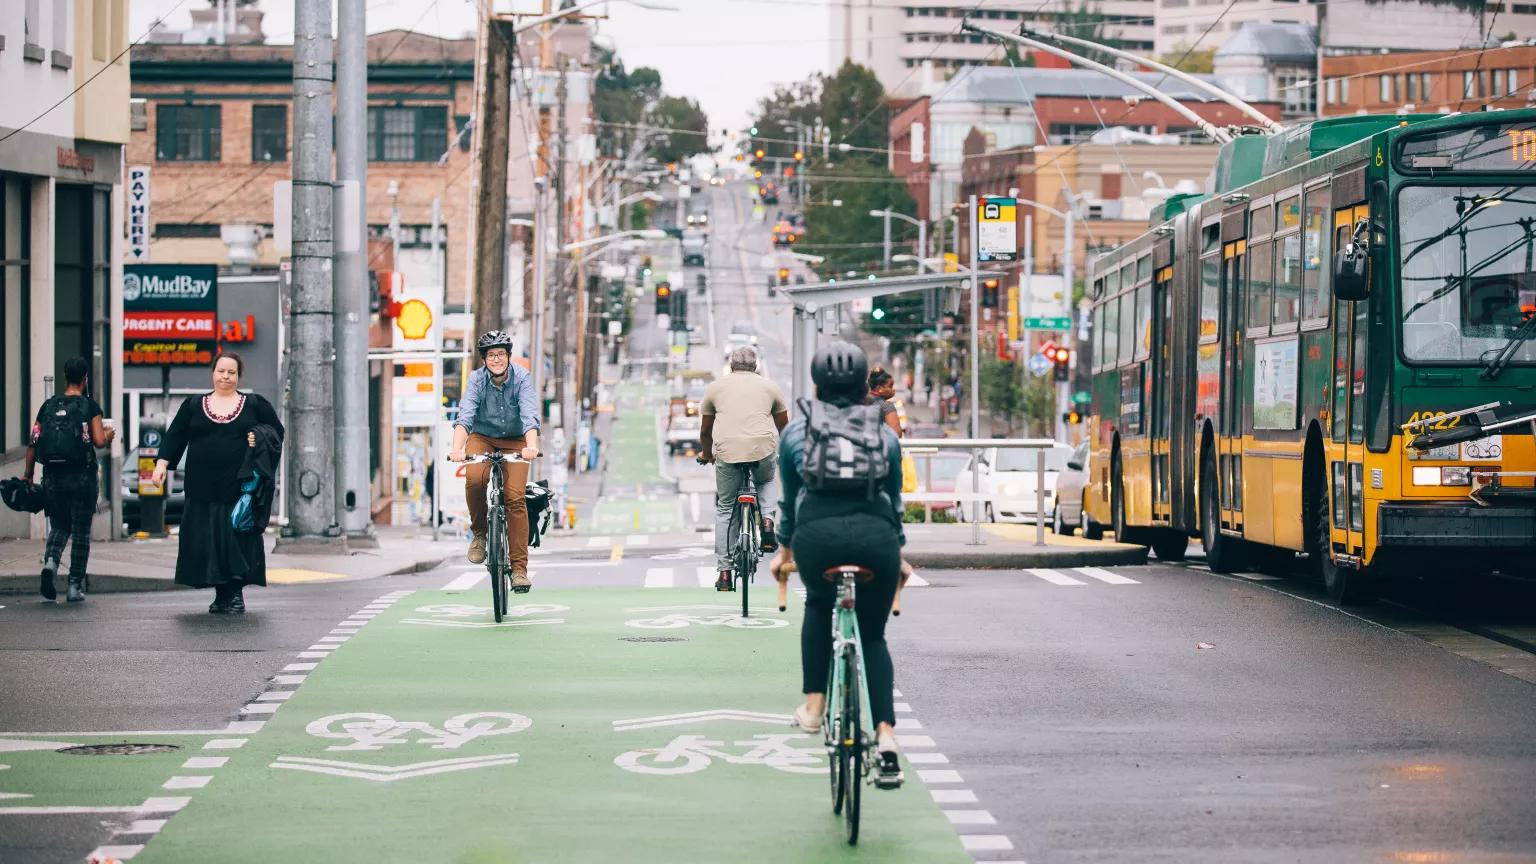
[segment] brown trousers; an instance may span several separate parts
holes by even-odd
[[[529,524],[525,496],[525,489],[529,476],[529,465],[524,462],[507,462],[502,465],[503,497],[506,507],[508,557],[514,570],[527,571],[528,559]],[[470,514],[471,529],[477,536],[486,533],[488,507],[487,492],[491,464],[475,464],[467,466],[467,503]],[[466,444],[465,451],[468,457],[494,452],[520,452],[525,445],[524,438],[498,439],[471,433]]]

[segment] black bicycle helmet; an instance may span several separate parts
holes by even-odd
[[[490,330],[480,337],[477,343],[478,353],[483,357],[486,352],[492,348],[499,347],[507,349],[509,354],[512,346],[512,340],[510,336],[501,330]]]
[[[811,361],[811,377],[817,389],[818,397],[825,401],[837,398],[859,398],[867,394],[868,363],[865,353],[857,345],[844,341],[836,341],[819,348]]]

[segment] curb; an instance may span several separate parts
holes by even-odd
[[[90,573],[90,595],[113,593],[183,590],[198,590],[176,583],[172,578],[113,575]],[[0,576],[0,596],[29,595],[41,599],[38,590],[39,574],[22,576],[10,575]],[[55,580],[61,599],[67,585],[67,576],[61,573]]]
[[[1147,564],[1148,550],[1144,547],[1129,549],[1069,549],[1048,547],[1037,551],[1032,547],[1024,549],[1006,548],[973,550],[915,549],[909,546],[902,555],[913,566],[934,569],[1014,569],[1095,566],[1130,566]]]

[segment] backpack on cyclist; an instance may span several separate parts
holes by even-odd
[[[880,406],[862,404],[843,407],[817,400],[801,399],[797,404],[806,422],[806,439],[804,444],[802,474],[807,489],[824,494],[874,496],[887,476],[889,469],[882,433],[883,425]]]
[[[89,419],[84,415],[83,400],[65,397],[55,397],[46,402],[40,414],[40,420],[35,439],[36,461],[47,468],[74,470],[89,468],[95,454],[89,438]]]

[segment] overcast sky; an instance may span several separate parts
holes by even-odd
[[[665,0],[681,10],[676,12],[645,10],[620,2],[610,3],[610,19],[598,23],[599,31],[611,40],[628,67],[649,66],[659,69],[667,92],[699,100],[709,117],[711,127],[743,127],[759,98],[769,94],[775,84],[800,80],[827,67],[829,14],[824,0]],[[471,0],[368,0],[368,32],[402,29],[454,38],[474,32],[476,7]],[[165,18],[170,29],[185,29],[190,23],[189,9],[205,6],[210,0],[131,0],[132,38],[139,38],[157,18]],[[292,42],[294,0],[262,0],[268,42]],[[497,11],[539,11],[540,0],[496,0]]]

